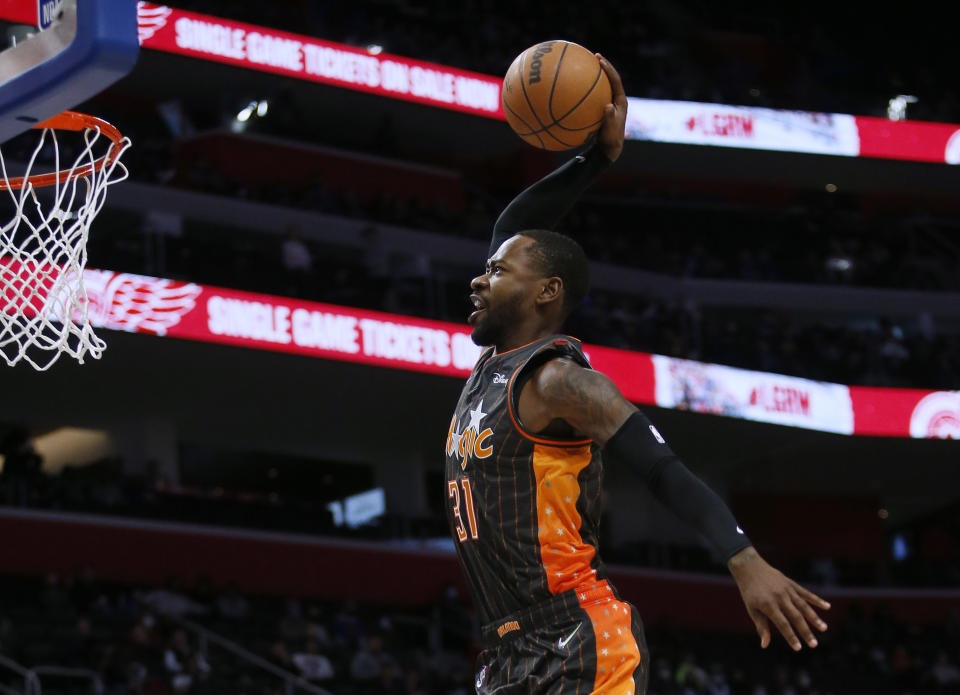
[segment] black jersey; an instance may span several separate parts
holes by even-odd
[[[482,621],[488,623],[572,590],[587,592],[606,586],[605,573],[597,554],[601,499],[601,464],[599,448],[589,440],[556,439],[525,431],[517,413],[521,388],[540,364],[557,357],[567,357],[586,367],[590,367],[578,340],[557,334],[501,354],[485,349],[464,388],[449,427],[446,443],[445,474],[448,517],[460,561]]]

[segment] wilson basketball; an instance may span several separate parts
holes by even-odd
[[[550,150],[565,150],[580,146],[600,127],[604,108],[611,100],[611,85],[596,56],[584,47],[568,41],[552,40],[534,45],[517,56],[505,75],[501,95],[505,116],[512,129],[525,141],[539,148]]]

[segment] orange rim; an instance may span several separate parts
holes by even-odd
[[[27,181],[35,187],[44,187],[88,176],[112,164],[121,155],[123,136],[117,128],[100,118],[72,111],[65,111],[37,124],[32,127],[39,130],[48,129],[80,132],[89,129],[97,129],[113,143],[106,154],[93,162],[74,169],[29,176],[13,178],[8,181],[0,180],[0,190],[19,190]]]

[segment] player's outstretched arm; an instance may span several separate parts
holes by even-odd
[[[585,152],[569,161],[520,193],[503,211],[495,224],[488,256],[492,256],[496,250],[506,239],[520,231],[535,229],[554,229],[582,194],[605,169],[620,156],[623,147],[627,107],[627,100],[620,76],[610,62],[596,54],[611,84],[612,102],[605,107],[602,125],[597,135],[596,143]]]
[[[685,467],[653,425],[626,399],[607,376],[565,359],[554,359],[540,368],[521,393],[519,407],[521,421],[532,431],[540,431],[557,419],[565,420],[580,436],[589,437],[604,448],[604,455],[611,463],[628,467],[638,474],[658,500],[710,540],[725,559],[741,593],[749,616],[754,622],[764,648],[771,642],[771,621],[794,650],[802,649],[801,639],[812,648],[818,645],[811,626],[822,632],[828,628],[815,609],[828,610],[830,605],[768,564],[753,547],[724,502],[708,487]]]

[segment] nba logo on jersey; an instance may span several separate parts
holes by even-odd
[[[484,664],[481,668],[477,676],[475,684],[476,689],[478,690],[482,687],[485,680],[486,671],[486,667]]]
[[[38,25],[41,30],[47,29],[57,17],[61,11],[64,0],[37,0],[37,19]]]

